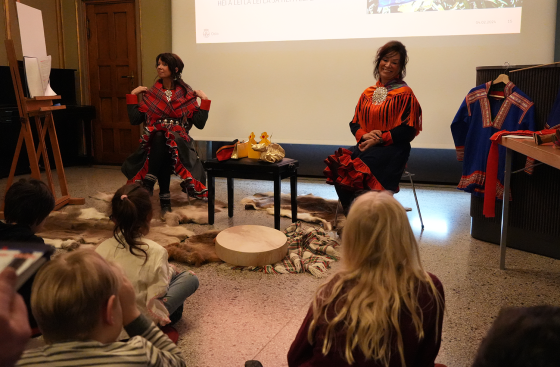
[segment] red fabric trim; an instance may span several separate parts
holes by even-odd
[[[334,185],[338,185],[344,189],[352,191],[369,190],[376,190],[380,191],[385,189],[371,172],[368,166],[359,158],[352,160],[351,157],[352,152],[343,148],[339,148],[334,155],[329,156],[325,161],[327,168],[323,171],[327,178],[326,183]]]
[[[356,133],[355,137],[357,142],[359,143],[361,139],[366,133],[366,131],[362,129],[359,129]]]
[[[535,165],[537,161],[533,158],[529,157],[527,157],[525,166],[524,171],[526,173],[530,175],[532,175],[534,171],[534,165]]]
[[[200,105],[200,109],[203,110],[209,111],[211,103],[211,100],[202,100]]]
[[[464,157],[464,146],[457,146],[456,149],[457,160],[461,162],[463,161]]]
[[[138,104],[138,96],[136,95],[131,94],[127,94],[126,97],[126,103],[129,104]]]
[[[392,136],[390,132],[388,131],[384,133],[383,133],[381,137],[383,139],[384,143],[383,145],[386,146],[393,144]]]
[[[498,145],[501,141],[504,135],[525,135],[533,136],[534,132],[535,131],[522,130],[514,132],[504,131],[500,131],[494,134],[490,139],[492,141],[487,161],[487,168],[486,173],[484,202],[483,213],[485,217],[495,217],[495,206],[496,190],[498,182],[497,178],[498,170],[499,152]],[[537,133],[541,134],[545,131],[537,132]]]

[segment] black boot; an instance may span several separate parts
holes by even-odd
[[[341,188],[337,186],[335,186],[336,191],[340,200],[345,216],[348,216],[348,214],[350,207],[356,196],[356,192],[347,190]]]
[[[142,181],[142,186],[147,190],[151,197],[152,195],[153,197],[154,186],[157,180],[156,176],[155,176],[151,174],[147,174]]]
[[[169,192],[164,194],[160,194],[161,215],[162,220],[164,218],[165,214],[169,213],[172,211],[171,206],[170,196]]]

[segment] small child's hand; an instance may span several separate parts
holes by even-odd
[[[136,304],[136,297],[135,293],[134,288],[131,283],[126,276],[122,272],[121,286],[119,292],[119,297],[121,305],[123,316],[123,325],[125,326],[136,319],[140,314]]]

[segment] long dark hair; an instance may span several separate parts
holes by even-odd
[[[382,59],[388,55],[394,53],[398,53],[400,56],[399,66],[400,68],[399,79],[403,80],[406,75],[406,64],[408,63],[408,59],[406,47],[399,41],[390,41],[383,46],[378,49],[376,57],[374,61],[374,67],[373,74],[376,79],[379,80],[379,66]]]
[[[130,253],[136,256],[145,258],[146,263],[148,256],[147,252],[142,247],[147,245],[139,240],[141,236],[149,230],[149,220],[152,214],[152,205],[149,194],[140,184],[135,183],[124,186],[117,190],[112,199],[111,206],[112,211],[111,218],[115,223],[113,234],[115,238],[125,249],[128,244]]]
[[[157,69],[159,59],[168,66],[170,72],[173,79],[177,79],[182,80],[181,74],[184,68],[184,64],[180,57],[173,53],[160,53],[156,58],[155,64]]]

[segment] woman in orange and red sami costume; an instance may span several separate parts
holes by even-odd
[[[162,217],[171,210],[169,186],[171,172],[182,178],[181,186],[183,191],[192,197],[199,198],[207,196],[205,172],[194,147],[193,140],[188,134],[193,125],[199,129],[203,129],[207,120],[211,102],[203,91],[193,89],[181,79],[181,73],[184,67],[182,60],[177,55],[170,53],[162,53],[156,57],[156,67],[159,78],[151,89],[141,86],[134,89],[127,97],[129,119],[132,125],[146,124],[139,149],[126,159],[121,169],[130,182],[139,181],[152,195],[154,184],[158,181],[160,189],[160,200]],[[144,93],[142,100],[138,101],[139,93]],[[201,98],[200,107],[196,99]]]
[[[422,129],[422,114],[420,105],[410,87],[403,81],[408,60],[406,48],[401,42],[391,41],[377,50],[373,73],[378,82],[363,92],[356,107],[354,117],[350,124],[350,129],[358,144],[348,149],[341,148],[325,160],[327,167],[324,172],[328,183],[334,185],[343,207],[347,213],[352,200],[361,192],[371,190],[388,190],[394,192],[399,192],[399,182],[406,165],[411,148],[410,143]]]

